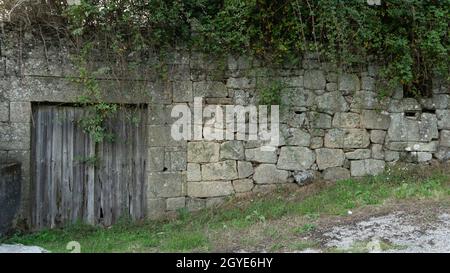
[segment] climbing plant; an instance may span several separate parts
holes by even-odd
[[[240,54],[252,55],[272,63],[297,59],[306,52],[316,52],[325,59],[343,65],[357,65],[366,62],[368,58],[383,63],[382,75],[392,83],[404,85],[408,91],[425,95],[432,76],[437,75],[447,79],[449,74],[449,40],[450,0],[382,0],[381,5],[369,6],[366,0],[175,0],[126,1],[122,0],[81,0],[80,5],[67,5],[66,1],[40,1],[38,5],[22,4],[29,1],[5,0],[1,2],[5,10],[14,12],[7,13],[9,22],[35,26],[32,22],[64,29],[74,42],[82,47],[90,46],[91,50],[109,54],[109,59],[124,63],[137,56],[146,57],[142,52],[154,51],[163,56],[172,49],[181,47],[190,50],[207,52],[215,55]]]

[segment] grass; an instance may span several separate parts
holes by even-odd
[[[379,205],[388,200],[407,199],[417,198],[422,199],[436,199],[450,195],[449,172],[446,167],[424,169],[416,167],[411,168],[399,167],[387,171],[383,174],[377,176],[339,181],[315,194],[305,197],[300,195],[298,191],[281,191],[262,197],[251,200],[232,200],[222,208],[210,209],[194,214],[181,210],[178,217],[174,220],[158,221],[146,221],[134,224],[124,221],[109,228],[94,227],[78,224],[62,229],[46,230],[29,234],[17,234],[3,240],[4,243],[16,243],[41,246],[53,252],[68,252],[65,245],[70,241],[78,241],[81,245],[82,252],[169,252],[208,251],[215,248],[211,243],[213,234],[224,230],[235,229],[247,229],[257,224],[280,218],[287,215],[304,216],[309,222],[293,230],[294,233],[303,234],[314,231],[316,226],[310,222],[325,215],[345,215],[349,210],[369,205]],[[265,235],[276,238],[277,230],[268,228],[262,231]],[[293,246],[296,249],[303,249],[308,247],[311,242],[300,242]],[[271,249],[275,251],[282,246],[274,242]]]

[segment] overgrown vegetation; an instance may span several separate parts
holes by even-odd
[[[217,247],[214,243],[214,234],[235,230],[255,229],[255,225],[291,216],[304,217],[306,222],[298,227],[291,230],[293,235],[302,235],[314,231],[316,227],[314,221],[320,217],[331,215],[347,215],[347,211],[370,205],[380,205],[389,200],[418,199],[447,199],[450,194],[450,182],[448,169],[444,167],[431,169],[413,167],[409,168],[400,167],[388,170],[384,174],[359,180],[352,179],[341,181],[314,194],[305,197],[298,191],[287,191],[281,190],[275,194],[244,201],[232,200],[222,208],[209,209],[194,215],[184,210],[180,211],[177,219],[169,221],[147,221],[142,223],[134,224],[124,221],[109,228],[92,227],[83,225],[75,225],[62,229],[42,231],[34,234],[18,234],[9,238],[4,242],[13,243],[20,243],[28,245],[38,245],[55,252],[66,252],[66,244],[70,241],[78,241],[81,245],[83,252],[136,252],[159,251],[204,251],[213,250]],[[312,246],[314,242],[304,241],[292,242],[291,249],[298,250]],[[272,239],[280,233],[270,229],[260,231],[267,233]],[[275,243],[272,250],[276,251],[278,247]]]
[[[438,75],[448,79],[449,65],[449,38],[450,0],[383,0],[381,6],[370,6],[363,0],[342,1],[338,0],[250,0],[246,1],[234,0],[169,0],[134,1],[116,0],[107,1],[95,0],[81,0],[81,5],[67,6],[66,1],[40,1],[35,5],[27,1],[5,0],[0,2],[5,11],[3,17],[18,25],[61,32],[71,37],[75,45],[82,47],[90,46],[94,52],[101,52],[116,61],[131,60],[137,56],[144,57],[151,51],[166,52],[174,48],[183,48],[210,53],[216,56],[232,53],[252,55],[270,62],[290,62],[298,60],[305,52],[316,52],[325,58],[341,65],[358,65],[370,58],[384,63],[383,75],[393,83],[405,85],[407,90],[416,94],[429,90],[431,76]]]

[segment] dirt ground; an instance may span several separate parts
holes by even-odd
[[[289,216],[276,220],[259,223],[244,230],[233,230],[226,232],[210,234],[215,247],[212,251],[225,252],[450,252],[450,199],[438,200],[440,201],[424,200],[405,201],[385,204],[381,206],[367,207],[353,211],[349,211],[347,215],[341,216],[329,216],[311,217]]]

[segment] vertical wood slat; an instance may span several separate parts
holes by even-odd
[[[135,114],[140,122],[136,124],[131,121],[124,111],[118,111],[116,115],[106,122],[107,130],[117,136],[112,142],[106,140],[101,143],[94,143],[93,139],[83,132],[77,120],[87,115],[87,111],[79,107],[57,106],[39,106],[33,110],[33,164],[33,174],[31,223],[34,228],[54,227],[72,223],[80,220],[92,224],[100,223],[110,225],[116,222],[122,217],[129,217],[133,219],[141,219],[145,213],[145,159],[147,155],[145,147],[145,109],[136,109]],[[88,164],[82,160],[95,157],[101,159],[98,165]]]

